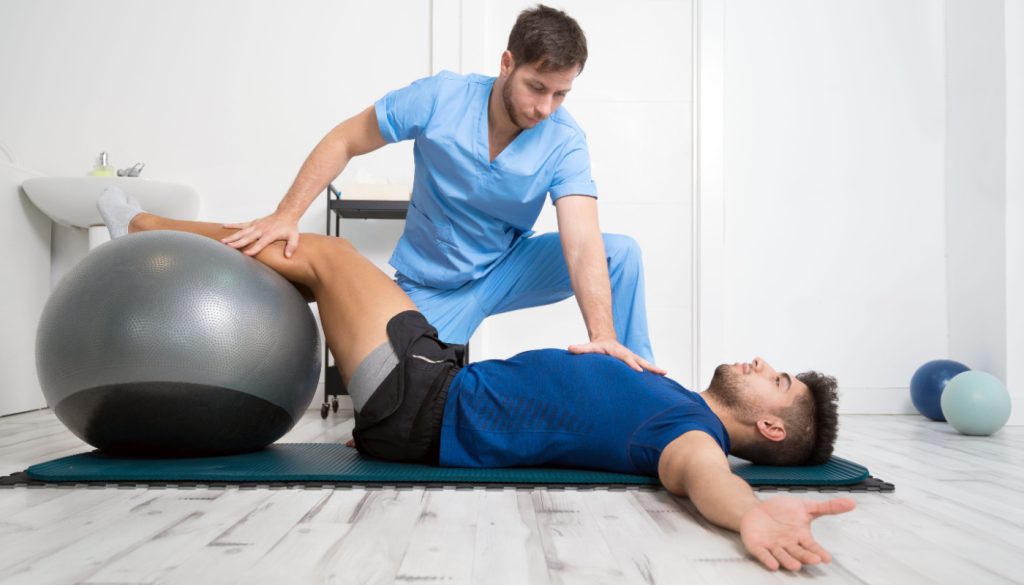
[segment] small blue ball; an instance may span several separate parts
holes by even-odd
[[[914,407],[923,415],[930,419],[937,421],[946,421],[940,402],[946,384],[958,374],[971,370],[968,366],[956,361],[943,359],[930,361],[921,366],[913,375],[910,386],[911,397]]]

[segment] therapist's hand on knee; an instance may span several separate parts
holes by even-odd
[[[659,375],[665,375],[667,371],[651,363],[637,355],[616,340],[595,340],[585,344],[568,346],[568,352],[575,354],[597,353],[611,356],[620,359],[636,371],[646,370]]]
[[[276,213],[250,222],[226,224],[222,227],[236,229],[235,233],[220,240],[233,248],[240,249],[250,246],[243,252],[249,256],[254,256],[266,247],[276,241],[286,241],[284,254],[286,258],[291,258],[299,245],[299,235],[297,221],[291,218]]]

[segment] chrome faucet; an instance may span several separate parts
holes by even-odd
[[[130,168],[117,170],[117,176],[126,177],[138,177],[142,171],[146,163],[139,162]]]

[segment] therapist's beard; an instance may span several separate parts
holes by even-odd
[[[503,105],[509,118],[516,127],[520,130],[525,130],[529,128],[520,123],[519,119],[514,109],[511,98],[511,83],[514,77],[514,72],[504,84],[502,90],[502,99]]]

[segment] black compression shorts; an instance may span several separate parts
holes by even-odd
[[[447,344],[439,340],[437,332],[418,311],[409,310],[395,316],[387,323],[387,335],[398,359],[398,364],[385,378],[355,417],[354,439],[360,452],[376,457],[394,461],[422,463],[437,465],[439,457],[440,430],[449,386],[463,364],[464,346]]]

